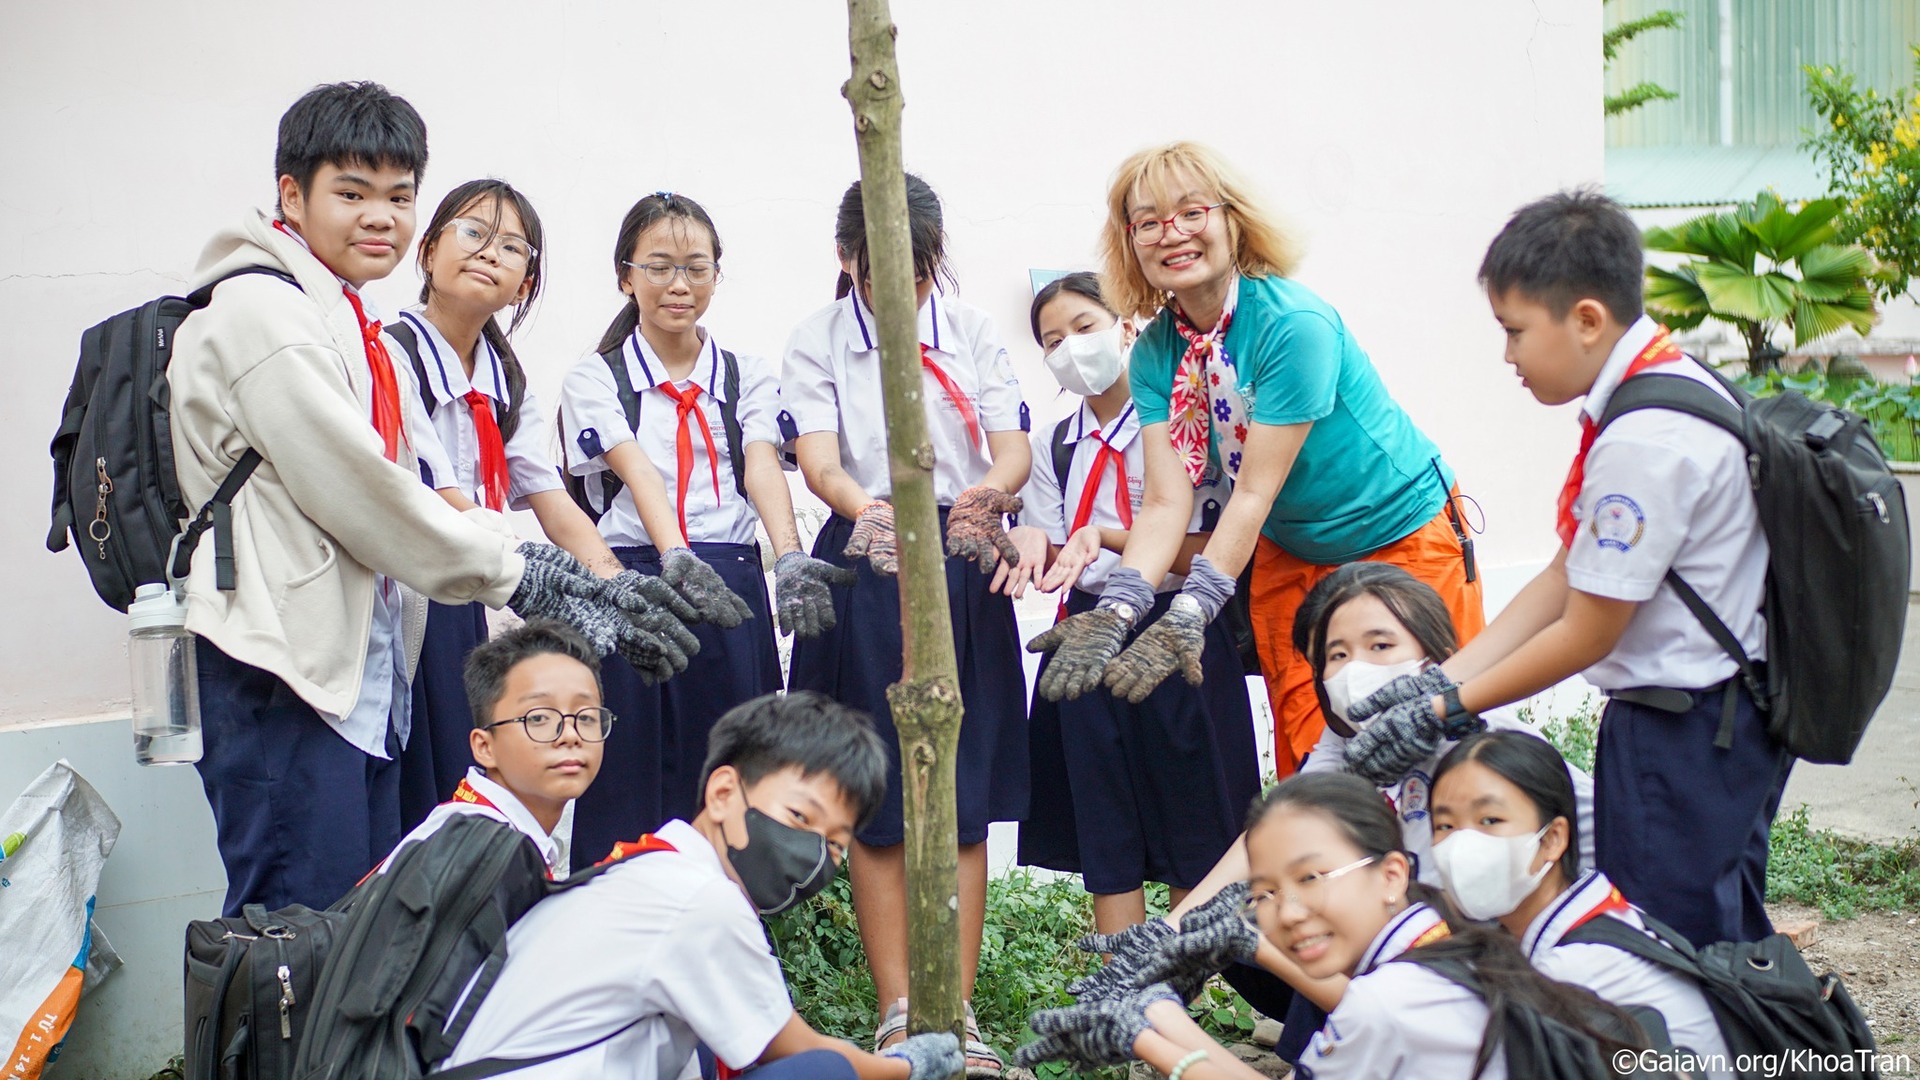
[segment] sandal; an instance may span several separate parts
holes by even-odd
[[[900,998],[886,1009],[874,1033],[873,1042],[873,1052],[879,1053],[906,1036],[908,1023],[908,1002],[906,998]]]
[[[995,1050],[982,1039],[980,1030],[971,1002],[966,1002],[965,1009],[967,1039],[965,1044],[966,1076],[969,1080],[1000,1080],[1004,1067],[1004,1062]]]

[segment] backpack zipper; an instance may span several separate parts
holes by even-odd
[[[284,963],[276,968],[276,973],[281,989],[281,996],[278,1003],[281,1039],[286,1041],[291,1039],[290,1011],[296,1002],[290,976],[290,967]]]

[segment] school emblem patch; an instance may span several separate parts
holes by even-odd
[[[1416,770],[1408,774],[1402,782],[1400,796],[1396,803],[1396,808],[1403,820],[1410,823],[1427,819],[1431,779],[1425,774]]]
[[[1595,501],[1591,512],[1589,528],[1600,547],[1623,552],[1630,551],[1641,539],[1645,526],[1645,515],[1635,501],[1625,495],[1608,494]]]

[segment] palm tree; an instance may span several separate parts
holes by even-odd
[[[1751,202],[1725,212],[1695,218],[1673,228],[1652,227],[1643,234],[1647,249],[1699,257],[1675,269],[1647,267],[1644,306],[1672,329],[1689,329],[1711,317],[1734,326],[1747,344],[1749,373],[1761,374],[1776,367],[1781,351],[1772,345],[1772,336],[1781,325],[1792,329],[1796,346],[1848,327],[1864,335],[1878,318],[1871,285],[1881,272],[1874,258],[1861,246],[1833,243],[1842,204],[1834,198],[1815,199],[1792,211],[1775,194],[1763,191]]]

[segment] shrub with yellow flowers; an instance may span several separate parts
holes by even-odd
[[[1805,66],[1811,103],[1824,122],[1803,145],[1818,156],[1828,176],[1828,194],[1843,204],[1837,240],[1863,246],[1878,259],[1884,272],[1876,281],[1876,291],[1886,300],[1906,293],[1914,277],[1920,274],[1920,47],[1915,47],[1916,84],[1893,96],[1856,88],[1854,74],[1828,66]]]

